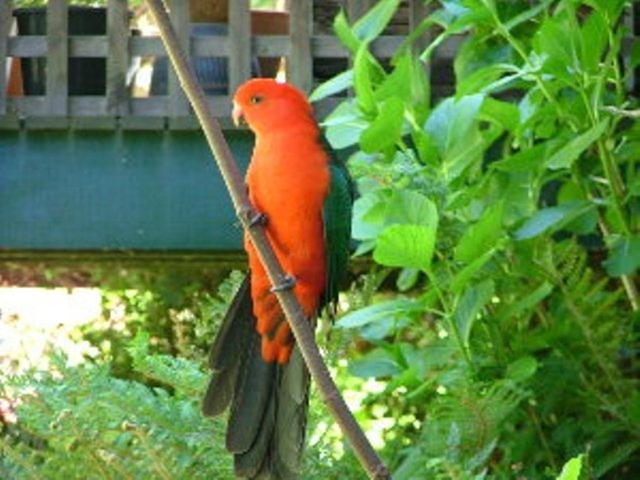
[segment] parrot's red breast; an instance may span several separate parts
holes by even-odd
[[[318,141],[318,128],[312,116],[312,108],[302,93],[292,86],[269,79],[255,79],[244,84],[234,96],[234,117],[243,116],[257,138],[246,178],[250,199],[255,208],[267,217],[266,233],[284,270],[295,278],[294,292],[309,319],[316,314],[326,283],[326,265],[324,231],[322,213],[330,182],[329,158]],[[262,358],[268,362],[287,363],[294,345],[292,333],[276,297],[270,290],[271,284],[250,241],[246,237],[245,242],[251,274],[251,293],[254,313],[257,320],[256,328],[262,339]]]

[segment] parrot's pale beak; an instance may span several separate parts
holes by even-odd
[[[243,112],[240,106],[235,102],[233,104],[232,114],[232,118],[233,122],[236,127],[240,127],[243,121]]]

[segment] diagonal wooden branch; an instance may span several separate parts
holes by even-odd
[[[161,37],[182,86],[192,105],[216,160],[230,194],[237,214],[250,238],[273,285],[281,283],[285,275],[268,241],[262,226],[258,224],[251,225],[250,221],[254,212],[247,195],[244,182],[222,133],[220,126],[211,111],[201,86],[197,82],[194,72],[179,43],[164,6],[161,0],[145,0],[160,31]],[[376,453],[353,416],[332,379],[315,341],[314,333],[295,296],[291,291],[281,291],[276,294],[291,327],[302,354],[324,400],[336,421],[349,441],[357,456],[370,478],[377,479],[391,479],[389,472]]]
[[[613,106],[604,106],[599,109],[605,111],[612,114],[636,119],[640,118],[640,109],[628,110],[620,108]]]

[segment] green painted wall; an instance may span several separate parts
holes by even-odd
[[[241,233],[221,177],[214,164],[203,136],[200,132],[144,132],[0,131],[0,250],[166,250],[223,251],[236,250],[241,247]],[[247,132],[229,131],[226,136],[240,166],[245,169],[252,149],[252,136]]]

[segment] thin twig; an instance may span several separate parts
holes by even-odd
[[[623,109],[613,106],[604,106],[600,108],[600,110],[616,115],[635,119],[640,118],[640,109],[633,110],[629,110]]]
[[[253,210],[246,192],[246,187],[217,121],[211,111],[201,86],[197,82],[193,69],[188,61],[172,27],[167,13],[161,0],[145,0],[160,31],[161,37],[181,84],[195,111],[232,199],[236,212],[256,251],[272,283],[277,285],[285,275],[268,241],[263,227],[259,224],[249,225]],[[349,441],[362,465],[372,479],[391,479],[389,472],[376,453],[353,416],[332,379],[315,341],[314,333],[309,322],[305,318],[302,310],[293,292],[280,290],[276,295],[291,327],[301,352],[323,398],[334,418]]]

